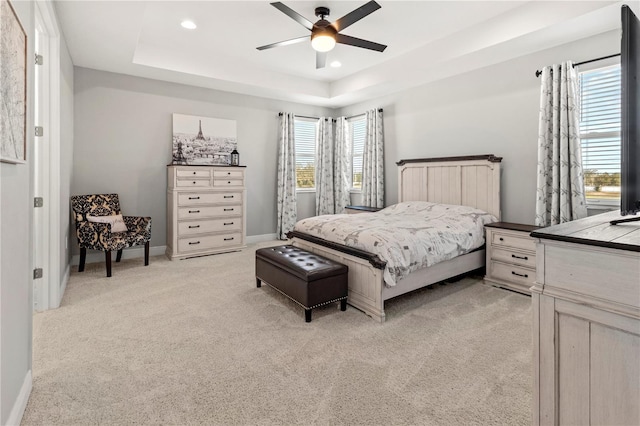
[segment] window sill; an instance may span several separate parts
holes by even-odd
[[[300,193],[314,193],[316,192],[315,188],[299,188],[295,190],[297,191],[295,192]]]
[[[587,200],[586,205],[588,209],[599,210],[614,210],[620,208],[620,200],[604,201],[591,201]]]

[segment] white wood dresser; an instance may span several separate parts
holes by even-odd
[[[486,272],[485,281],[495,286],[506,288],[526,294],[530,294],[530,288],[536,281],[536,251],[535,240],[528,234],[539,228],[535,226],[504,222],[497,222],[485,225],[486,241]]]
[[[169,165],[167,176],[167,255],[171,260],[239,250],[245,247],[246,231],[246,207],[245,166],[186,166]]]
[[[621,218],[617,211],[533,231],[532,236],[537,237],[537,282],[532,288],[534,348],[534,402],[533,423],[545,425],[571,424],[582,425],[640,425],[640,222],[632,222],[611,226],[608,221]]]

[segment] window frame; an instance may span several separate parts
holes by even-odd
[[[313,138],[314,142],[313,156],[306,155],[301,158],[307,158],[312,157],[313,161],[314,172],[315,174],[315,168],[317,164],[317,139],[318,125],[319,119],[316,118],[297,116],[294,115],[294,143],[296,148],[295,161],[296,187],[296,192],[305,193],[314,193],[316,190],[315,179],[314,175],[314,183],[313,187],[306,188],[302,187],[298,187],[298,171],[297,167],[298,163],[298,144],[295,129],[298,122],[310,122],[315,124],[315,130]]]
[[[579,110],[579,137],[581,146],[583,167],[583,172],[588,170],[586,166],[584,148],[585,144],[584,140],[592,139],[617,138],[620,144],[621,132],[621,128],[615,131],[601,132],[594,132],[589,136],[585,137],[585,135],[582,131],[582,114]],[[585,188],[585,196],[587,208],[597,210],[609,210],[619,208],[620,204],[620,195],[616,198],[603,199],[587,197]],[[614,68],[618,68],[621,66],[620,62],[613,60],[606,64],[602,64],[588,67],[578,72],[579,92],[579,108],[582,109],[582,87],[581,83],[583,74],[599,72]],[[586,189],[586,181],[582,181],[584,182]]]
[[[354,187],[354,177],[355,171],[354,162],[356,157],[360,157],[362,159],[361,163],[362,165],[364,154],[364,146],[365,140],[362,141],[362,151],[357,155],[355,150],[354,135],[354,122],[363,122],[364,127],[364,133],[363,137],[367,138],[366,137],[366,114],[359,114],[361,115],[354,116],[347,119],[347,124],[349,135],[349,142],[351,146],[351,158],[350,160],[351,164],[350,189],[350,193],[357,194],[362,192],[362,186],[358,187]],[[361,172],[362,174],[362,167]]]

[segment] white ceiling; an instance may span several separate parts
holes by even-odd
[[[618,1],[377,1],[383,7],[344,30],[344,34],[388,45],[384,53],[342,45],[329,52],[328,61],[339,60],[343,66],[338,68],[315,69],[315,52],[308,42],[261,51],[255,47],[310,34],[306,28],[264,1],[56,1],[56,9],[73,62],[78,66],[223,90],[332,107],[340,107],[504,61],[620,27]],[[314,7],[325,6],[331,9],[330,21],[334,21],[368,1],[291,1],[282,2],[314,23]],[[195,30],[184,30],[179,24],[185,19],[192,19],[199,27]]]

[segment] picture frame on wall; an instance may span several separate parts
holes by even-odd
[[[231,165],[231,153],[237,149],[237,126],[234,120],[195,116],[173,113],[173,122],[172,164],[185,165]]]
[[[0,0],[0,99],[3,99],[0,103],[0,161],[15,164],[26,163],[27,79],[27,35],[11,3],[7,0]]]

